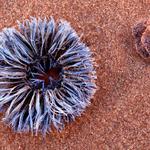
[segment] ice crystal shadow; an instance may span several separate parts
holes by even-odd
[[[30,131],[37,134],[39,130],[44,133],[51,131],[51,127],[53,126],[58,130],[63,129],[65,123],[74,120],[76,116],[78,116],[84,111],[86,106],[90,104],[90,100],[94,93],[96,88],[95,82],[96,76],[93,65],[94,61],[92,57],[92,54],[88,47],[80,41],[80,39],[74,30],[73,30],[68,22],[62,20],[56,23],[52,17],[50,20],[31,17],[29,20],[25,20],[23,23],[19,23],[19,31],[13,28],[5,28],[0,34],[0,94],[0,107],[3,111],[5,115],[3,119],[5,122],[13,127],[15,131]]]

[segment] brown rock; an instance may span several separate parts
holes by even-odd
[[[133,33],[135,40],[136,47],[137,51],[145,60],[150,61],[150,19],[146,20],[143,20],[136,24],[133,29]]]

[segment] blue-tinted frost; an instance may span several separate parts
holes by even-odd
[[[86,106],[90,104],[90,100],[94,93],[96,88],[95,82],[96,76],[93,66],[94,60],[93,62],[92,54],[88,47],[82,43],[76,33],[71,27],[69,23],[65,21],[60,21],[57,25],[52,17],[48,22],[46,19],[38,19],[31,17],[30,21],[26,19],[23,23],[19,23],[19,31],[13,28],[5,28],[0,34],[0,94],[0,108],[5,112],[4,121],[11,125],[16,131],[31,131],[36,133],[41,130],[44,134],[50,131],[53,125],[57,130],[61,130],[64,126],[65,122],[69,122],[73,120],[83,112]],[[41,75],[46,74],[46,70],[56,66],[62,67],[60,71],[61,77],[59,81],[55,81],[50,78],[47,86],[43,80],[37,77]]]

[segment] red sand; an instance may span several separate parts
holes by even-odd
[[[22,20],[30,16],[35,16],[48,17],[52,15],[56,19],[63,18],[69,21],[71,24],[80,35],[83,33],[83,39],[95,54],[98,63],[97,72],[98,79],[97,84],[99,88],[92,101],[91,106],[86,109],[85,113],[74,122],[67,126],[61,133],[53,132],[49,135],[48,134],[44,140],[40,134],[38,137],[33,136],[29,133],[19,134],[14,133],[11,129],[4,124],[0,122],[0,149],[13,150],[19,149],[22,150],[74,150],[121,150],[128,149],[143,150],[150,149],[150,65],[141,58],[136,52],[131,29],[135,22],[142,18],[147,18],[150,13],[150,0],[67,0],[0,0],[0,28],[12,26],[16,25],[16,20]]]

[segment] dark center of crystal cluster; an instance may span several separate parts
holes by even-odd
[[[44,56],[40,58],[36,58],[34,62],[29,65],[28,64],[27,71],[27,81],[28,81],[30,86],[35,89],[40,89],[44,90],[48,89],[52,89],[52,90],[56,88],[56,87],[60,87],[62,79],[62,69],[61,65],[56,62],[51,56]]]

